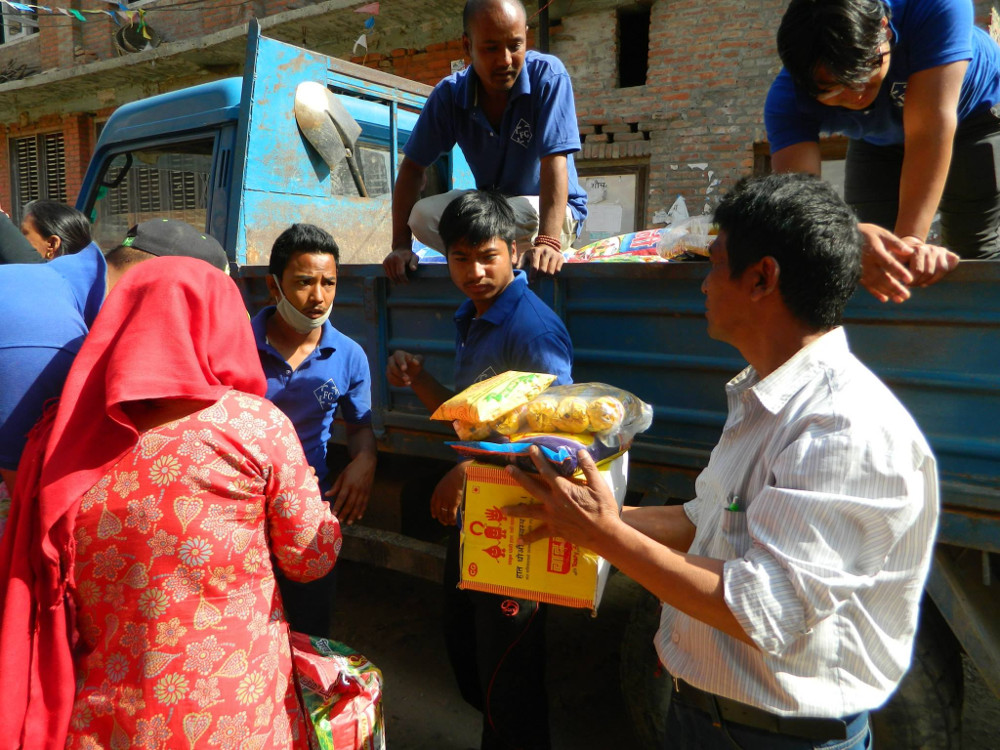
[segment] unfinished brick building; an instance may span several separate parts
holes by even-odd
[[[73,13],[22,14],[4,3],[0,43],[0,203],[16,216],[26,201],[42,196],[73,202],[102,123],[117,106],[135,99],[226,76],[239,75],[243,64],[247,20],[256,16],[269,36],[433,85],[462,61],[461,12],[464,0],[383,0],[370,28],[365,23],[370,14],[355,12],[367,3],[342,0],[141,0],[118,4],[103,0],[65,0],[62,8]],[[527,1],[532,44],[560,56],[573,76],[583,147],[577,163],[596,204],[620,206],[619,231],[662,224],[669,210],[681,196],[689,213],[700,213],[743,174],[767,169],[768,151],[762,123],[762,107],[768,85],[779,68],[773,37],[786,0],[599,0]],[[130,52],[145,40],[121,18],[95,12],[124,8],[141,15],[149,35],[148,48]],[[614,228],[614,216],[598,211],[603,225],[587,228],[605,234]],[[980,23],[985,25],[991,4],[977,1]],[[835,139],[828,144],[828,156],[835,160],[843,146]],[[363,34],[368,49],[357,44]]]

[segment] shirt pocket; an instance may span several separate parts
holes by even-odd
[[[728,548],[728,559],[739,558],[744,556],[751,546],[751,540],[748,528],[746,511],[740,510],[732,510],[726,509],[722,511],[721,525],[722,537]]]

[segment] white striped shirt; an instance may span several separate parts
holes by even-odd
[[[758,650],[665,605],[654,645],[669,673],[709,692],[787,716],[838,717],[877,707],[887,699],[909,666],[921,593],[929,568],[938,515],[938,491],[935,460],[916,423],[887,387],[850,353],[844,331],[840,327],[819,338],[762,381],[750,366],[727,385],[729,413],[722,436],[696,483],[696,498],[683,507],[697,529],[690,553],[724,560],[724,599]]]

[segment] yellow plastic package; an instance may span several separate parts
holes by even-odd
[[[556,379],[556,375],[513,371],[508,371],[474,384],[445,402],[431,415],[431,419],[475,424],[492,422],[498,418],[520,407],[539,394]]]

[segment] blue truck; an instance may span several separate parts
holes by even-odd
[[[387,355],[398,348],[426,353],[426,366],[446,383],[451,376],[454,340],[452,314],[460,299],[443,266],[422,265],[413,284],[390,286],[378,264],[390,245],[390,195],[402,147],[430,88],[266,38],[254,22],[249,27],[245,75],[154,97],[121,107],[104,126],[76,206],[94,219],[95,237],[104,248],[115,246],[131,223],[160,216],[184,219],[210,232],[225,245],[250,310],[265,304],[264,265],[273,238],[292,221],[307,221],[329,228],[344,251],[334,316],[336,327],[360,343],[369,357],[373,379],[373,420],[384,467],[406,460],[419,463],[452,460],[445,427],[433,422],[411,392],[392,388],[383,377]],[[878,746],[898,748],[959,748],[964,651],[991,690],[1000,696],[1000,621],[996,577],[1000,550],[1000,262],[964,261],[955,272],[902,305],[883,305],[861,290],[848,307],[846,326],[853,351],[885,380],[912,412],[932,444],[940,463],[943,513],[913,667],[896,695],[874,720]],[[633,392],[655,407],[653,427],[636,440],[631,455],[629,503],[673,503],[692,496],[695,479],[721,432],[726,410],[723,385],[745,365],[734,349],[706,337],[700,284],[707,268],[700,263],[567,265],[557,277],[539,279],[534,290],[565,320],[575,346],[575,380],[609,382]],[[659,603],[648,597],[636,601],[635,616],[622,644],[623,685],[642,746],[661,733],[666,679],[656,675],[651,639]],[[361,127],[353,152],[368,195],[363,195],[346,163],[328,164],[298,128],[293,110],[294,91],[301,82],[318,82],[332,92]],[[344,555],[439,580],[443,553],[440,545],[410,537],[394,522],[351,529]],[[425,194],[473,184],[468,166],[457,149],[433,166]]]

